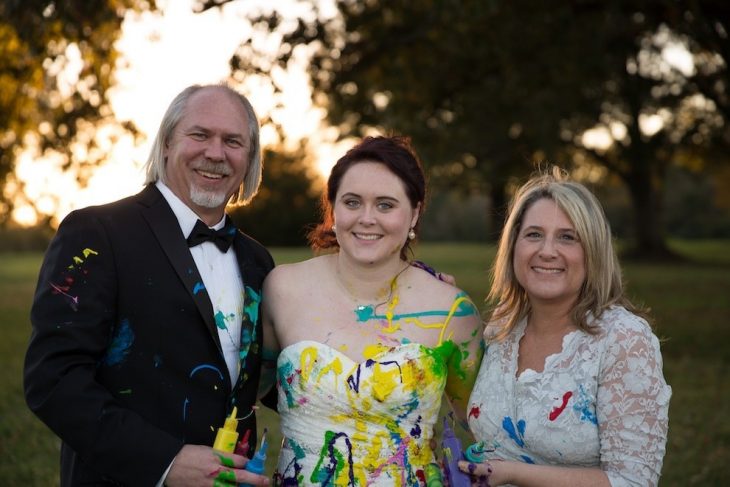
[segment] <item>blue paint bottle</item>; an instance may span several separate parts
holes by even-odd
[[[261,444],[253,456],[244,467],[245,470],[256,474],[263,475],[265,468],[266,452],[269,444],[266,441],[266,435],[267,431],[265,428],[262,435]],[[247,484],[239,484],[239,487],[253,487],[252,484]]]

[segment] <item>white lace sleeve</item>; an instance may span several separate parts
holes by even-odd
[[[660,475],[666,444],[668,428],[668,411],[671,389],[664,381],[659,343],[646,322],[625,310],[621,309],[606,313],[604,326],[606,343],[600,366],[597,407],[600,441],[600,456],[601,466],[608,476],[612,486],[656,486]]]

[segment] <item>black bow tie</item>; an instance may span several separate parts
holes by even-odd
[[[204,242],[209,241],[215,244],[221,252],[225,253],[230,247],[234,239],[237,230],[227,216],[225,226],[218,230],[215,230],[210,228],[200,220],[197,221],[193,229],[187,239],[188,246],[191,247],[198,245]]]

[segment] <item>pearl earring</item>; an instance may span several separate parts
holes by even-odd
[[[413,228],[411,228],[408,233],[408,239],[411,240],[415,239],[416,237],[416,235]]]
[[[336,233],[336,226],[334,223],[331,228],[332,232]]]

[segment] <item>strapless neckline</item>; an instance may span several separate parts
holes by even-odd
[[[432,352],[435,349],[417,342],[409,342],[396,345],[382,345],[381,350],[372,357],[361,360],[356,360],[340,350],[326,343],[309,339],[304,339],[292,343],[282,349],[279,355],[287,353],[287,350],[305,345],[307,345],[329,349],[332,353],[340,356],[355,364],[361,364],[369,360],[374,360],[386,354],[393,353],[397,353],[403,349],[407,349],[415,347],[424,349]]]

